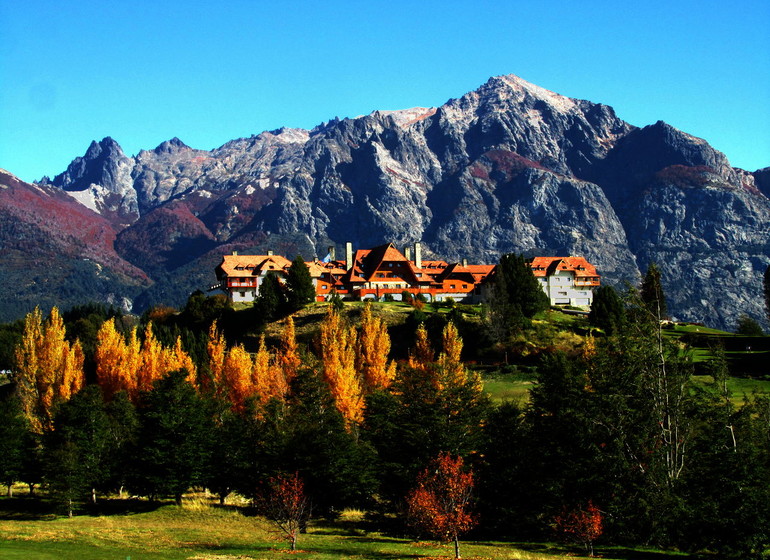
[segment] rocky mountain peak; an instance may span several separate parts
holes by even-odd
[[[175,153],[181,150],[190,149],[190,147],[188,146],[178,138],[176,137],[171,139],[163,142],[154,149],[153,152],[158,155],[165,154]]]
[[[100,142],[92,141],[83,159],[91,160],[113,158],[126,157],[120,145],[115,140],[108,136],[101,140]]]
[[[391,241],[401,244],[422,240],[425,252],[449,260],[464,258],[478,262],[495,262],[502,253],[585,255],[598,269],[607,283],[637,282],[648,262],[660,263],[674,315],[729,327],[734,309],[759,317],[760,301],[753,295],[756,274],[770,263],[766,231],[770,215],[770,171],[748,172],[732,169],[724,156],[703,141],[661,121],[640,129],[620,120],[611,107],[554,93],[513,75],[502,75],[437,108],[382,110],[354,118],[332,119],[310,130],[283,128],[233,140],[212,151],[191,149],[176,137],[129,159],[111,137],[94,143],[53,182],[83,204],[105,216],[120,230],[118,252],[158,280],[157,294],[176,293],[181,298],[201,285],[193,279],[207,278],[224,245],[253,250],[273,249],[310,258],[330,245],[351,241],[361,249]],[[191,274],[175,274],[180,267]]]

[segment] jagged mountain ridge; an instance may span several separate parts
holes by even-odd
[[[703,141],[661,122],[639,129],[619,119],[611,107],[558,95],[513,76],[501,76],[438,108],[380,112],[353,119],[333,120],[311,130],[283,129],[235,140],[211,151],[192,149],[176,138],[129,159],[111,138],[95,143],[62,174],[49,181],[102,214],[119,233],[115,245],[119,254],[156,280],[155,290],[178,301],[205,278],[214,256],[230,249],[300,252],[307,258],[324,253],[327,246],[352,241],[361,248],[389,241],[402,245],[421,239],[427,252],[452,260],[464,257],[476,262],[493,262],[504,252],[586,255],[609,282],[636,281],[651,260],[660,264],[674,316],[730,327],[739,311],[762,317],[759,277],[770,260],[766,225],[770,216],[767,170],[751,173],[731,168],[726,158]],[[149,304],[155,296],[147,296],[138,303]]]

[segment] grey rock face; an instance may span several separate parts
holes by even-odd
[[[123,229],[118,247],[125,258],[137,265],[153,259],[152,239],[163,239],[161,257],[151,264],[152,275],[162,281],[159,271],[206,262],[221,246],[324,253],[328,244],[351,242],[361,248],[393,240],[398,246],[422,240],[426,256],[494,263],[505,252],[547,255],[583,255],[596,265],[607,283],[637,282],[650,261],[660,264],[673,316],[730,328],[741,311],[762,318],[761,277],[770,260],[768,241],[770,175],[766,169],[751,173],[731,168],[725,156],[701,140],[661,122],[639,129],[619,119],[611,107],[561,96],[513,76],[494,77],[477,90],[438,107],[374,113],[353,119],[334,120],[310,130],[282,129],[232,141],[212,151],[194,150],[175,138],[129,159],[110,138],[94,145],[51,182],[103,213],[111,213]],[[172,231],[157,234],[165,223]]]

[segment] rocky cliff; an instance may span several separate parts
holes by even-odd
[[[156,285],[137,299],[142,306],[161,300],[178,305],[190,291],[209,283],[212,265],[223,251],[273,249],[291,256],[298,252],[307,258],[325,254],[326,246],[351,241],[360,248],[390,241],[403,245],[421,239],[427,255],[492,263],[504,252],[549,255],[585,255],[609,283],[636,282],[652,260],[661,266],[673,316],[731,328],[739,312],[762,318],[761,277],[770,260],[768,241],[770,174],[767,169],[753,173],[731,168],[726,158],[703,141],[661,122],[639,129],[619,119],[611,107],[558,95],[513,76],[494,77],[477,90],[438,107],[374,113],[359,118],[330,121],[311,130],[282,129],[232,141],[212,151],[192,149],[176,138],[129,158],[111,138],[95,142],[60,175],[43,183],[63,190],[108,220],[116,233],[115,249],[122,258],[148,273]]]

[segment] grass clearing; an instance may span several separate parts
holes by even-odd
[[[78,515],[71,519],[42,511],[36,513],[32,503],[42,504],[33,498],[24,497],[12,499],[0,498],[0,558],[32,560],[161,560],[267,560],[293,558],[313,560],[378,559],[384,560],[453,558],[453,546],[432,541],[415,541],[367,531],[363,511],[346,511],[336,522],[314,522],[298,541],[298,552],[288,552],[288,546],[264,519],[245,515],[239,509],[204,505],[206,500],[197,500],[194,508],[163,504],[153,509],[147,503],[128,500],[107,500],[103,508],[113,511],[111,515]],[[460,547],[464,558],[482,560],[548,560],[583,557],[581,549],[546,543],[463,542]],[[628,560],[634,558],[680,558],[684,556],[651,551],[647,554],[627,549],[597,547],[597,551],[606,559]],[[27,509],[17,507],[27,501]]]

